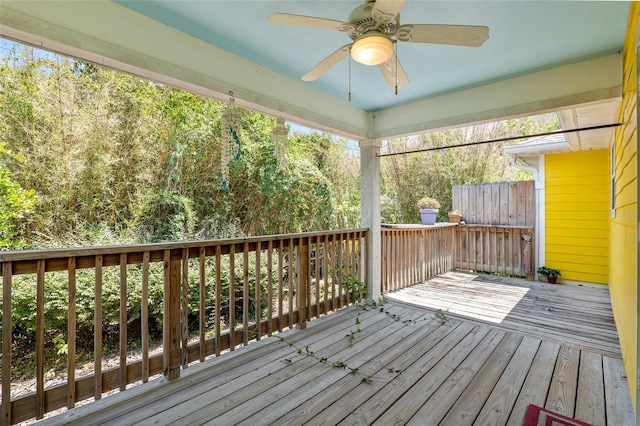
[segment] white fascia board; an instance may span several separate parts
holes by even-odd
[[[376,112],[375,137],[385,139],[415,134],[422,132],[448,128],[551,111],[574,105],[621,96],[622,78],[622,58],[620,54],[614,54],[578,63],[558,67],[432,98]]]
[[[356,140],[367,138],[367,112],[272,71],[149,18],[110,1],[99,0],[87,1],[4,1],[0,3],[0,35],[60,53],[143,77],[158,82],[224,101],[229,100],[229,91],[233,91],[238,105],[268,114],[282,116],[291,121]]]
[[[512,156],[524,156],[534,154],[541,154],[552,151],[556,152],[559,151],[568,151],[570,148],[570,144],[565,140],[559,141],[531,144],[524,143],[524,144],[503,147],[504,152]]]

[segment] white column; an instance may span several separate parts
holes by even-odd
[[[369,139],[360,141],[361,181],[361,226],[369,229],[369,243],[367,247],[367,274],[368,280],[367,284],[369,297],[377,301],[381,294],[381,229],[380,196],[380,160],[378,156],[380,152],[381,141]]]

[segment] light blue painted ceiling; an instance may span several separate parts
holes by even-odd
[[[377,67],[369,67],[351,61],[351,80],[352,104],[365,110],[376,111],[533,72],[615,53],[622,49],[629,3],[610,1],[494,1],[444,2],[408,0],[400,14],[402,24],[417,23],[483,25],[489,26],[489,38],[481,48],[411,43],[399,43],[398,56],[409,78],[409,84],[396,96],[385,82]],[[268,1],[116,0],[119,4],[293,79],[297,80],[319,62],[339,47],[351,41],[344,32],[269,23],[267,17],[276,12],[314,16],[345,21],[351,10],[360,5],[361,1]],[[305,83],[338,99],[346,100],[349,89],[349,60],[344,60],[314,82]]]

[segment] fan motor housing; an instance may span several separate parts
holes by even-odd
[[[395,34],[399,26],[400,15],[398,13],[395,17],[390,15],[385,15],[378,11],[378,15],[374,17],[374,12],[375,0],[361,5],[354,9],[349,15],[348,22],[354,26],[354,30],[349,32],[349,35],[352,40],[356,40],[365,34],[370,31],[376,31],[383,34],[391,35]]]

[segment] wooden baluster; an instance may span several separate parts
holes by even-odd
[[[94,291],[95,297],[94,320],[94,400],[101,400],[102,386],[102,274],[103,256],[98,254],[95,258],[95,287]]]
[[[70,409],[74,408],[76,400],[75,383],[75,368],[76,346],[76,258],[72,257],[68,259],[68,281],[69,285],[68,292],[68,327],[67,350],[67,408]]]
[[[206,340],[206,311],[205,313],[206,305],[206,292],[205,259],[205,247],[200,247],[199,254],[199,333],[200,337],[199,358],[200,362],[204,362],[206,355],[206,346],[205,348]]]
[[[180,290],[181,288],[180,305],[180,321],[181,329],[180,327],[181,345],[181,364],[182,368],[187,368],[189,363],[188,354],[188,339],[189,335],[188,324],[189,306],[188,301],[189,279],[188,281],[189,261],[189,248],[184,248],[182,252],[182,260],[181,264],[182,268]]]
[[[351,243],[351,271],[354,276],[358,277],[357,258],[358,253],[357,248],[356,242],[357,240],[357,235],[355,231],[352,236]]]
[[[381,232],[381,290],[383,293],[387,291],[387,282],[388,284],[387,275],[387,264],[388,246],[387,248],[388,242],[388,235],[384,227]]]
[[[402,249],[402,257],[403,267],[402,288],[409,286],[410,274],[409,276],[410,268],[410,260],[411,256],[410,251],[410,243],[409,232],[403,230],[402,235],[403,242]]]
[[[221,272],[221,246],[217,244],[215,255],[215,272],[216,276],[215,281],[215,355],[218,356],[220,355],[221,323],[221,295],[222,291]]]
[[[261,242],[258,241],[256,244],[255,259],[255,299],[254,303],[255,313],[255,320],[256,340],[260,341],[262,332],[261,327],[261,320],[262,316],[261,305]]]
[[[324,305],[323,312],[325,315],[328,311],[329,300],[328,296],[329,294],[328,255],[328,247],[329,235],[325,235],[323,239],[322,252],[322,274],[324,293],[324,299],[323,297]]]
[[[293,303],[295,295],[294,294],[296,275],[296,271],[294,266],[295,262],[295,256],[293,243],[293,239],[289,239],[288,248],[288,278],[287,282],[288,294],[288,303],[289,307],[288,320],[289,318],[288,325],[290,329],[294,326],[293,317],[294,308]]]
[[[344,295],[343,290],[344,275],[343,242],[342,237],[343,239],[343,234],[339,234],[337,244],[338,244],[337,259],[338,268],[337,272],[338,282],[338,297],[339,295],[338,303],[338,307],[343,307],[343,299]]]
[[[127,253],[121,253],[120,256],[120,343],[120,370],[119,385],[120,391],[124,391],[126,389],[127,381],[127,325],[128,320],[127,311]]]
[[[273,309],[273,241],[269,239],[267,250],[267,298],[268,296],[267,305],[267,332],[270,336],[273,331],[272,327]]]
[[[343,234],[345,239],[343,245],[343,249],[344,253],[342,270],[343,272],[343,283],[350,278],[350,262],[351,264],[349,248],[350,238],[350,233]],[[351,301],[351,297],[352,291],[348,291],[347,292],[345,288],[344,300],[345,298],[345,304],[348,305]]]
[[[402,263],[401,272],[402,270],[401,288],[407,287],[408,275],[409,254],[408,245],[408,236],[407,231],[403,230],[401,233],[402,244],[401,249],[401,254],[400,259]]]
[[[514,244],[514,229],[510,227],[507,231],[507,244],[505,244],[505,250],[508,254],[507,266],[508,268],[506,273],[513,275],[514,273],[514,252],[513,248]]]
[[[315,266],[314,270],[315,280],[315,297],[316,317],[319,317],[320,313],[320,301],[321,297],[320,276],[320,252],[321,236],[318,234],[315,238]]]
[[[229,325],[229,349],[234,352],[235,348],[235,244],[231,244],[230,248],[229,259],[230,268],[229,275]]]
[[[279,288],[278,295],[278,329],[281,333],[283,329],[283,291],[284,287],[283,282],[284,264],[283,266],[284,256],[284,241],[280,240],[278,251],[278,284]]]
[[[413,245],[414,247],[414,258],[415,263],[413,267],[414,271],[414,283],[422,282],[422,276],[423,246],[422,242],[424,238],[424,234],[423,230],[416,230],[415,232]]]
[[[306,291],[305,316],[305,321],[309,321],[311,317],[312,296],[311,285],[311,241],[312,237],[305,237],[304,240],[306,247],[306,261],[302,263],[306,269],[304,276],[306,282],[305,287]]]
[[[141,313],[142,315],[141,322],[142,354],[142,382],[144,383],[148,382],[149,376],[149,330],[148,326],[149,314],[148,306],[149,294],[149,272],[150,252],[146,251],[143,254],[143,263]]]
[[[243,246],[243,314],[242,312],[243,320],[243,343],[245,346],[248,345],[249,337],[249,303],[250,297],[249,274],[249,255],[248,257],[249,247],[248,242],[245,242]]]
[[[407,246],[408,252],[406,257],[406,261],[407,279],[405,285],[405,287],[415,283],[413,276],[415,265],[415,254],[414,245],[416,232],[414,230],[410,230],[407,234]]]
[[[401,254],[402,244],[401,246],[402,240],[400,231],[394,229],[394,279],[393,288],[394,290],[400,288],[400,286],[402,275],[402,264],[401,260],[402,252]]]
[[[332,297],[331,310],[334,311],[338,308],[337,279],[337,259],[336,250],[337,244],[336,240],[337,236],[335,233],[331,235],[330,249],[330,253],[331,283],[331,293]]]
[[[398,231],[396,234],[397,246],[396,259],[396,263],[398,270],[397,279],[395,288],[402,288],[404,283],[404,232]]]
[[[7,261],[2,263],[3,284],[3,303],[2,310],[3,316],[2,339],[2,426],[8,426],[12,424],[12,419],[11,410],[12,406],[11,401],[11,380],[12,376],[11,372],[12,322],[11,318],[12,312],[11,302],[12,300],[12,261]]]
[[[45,260],[39,259],[36,264],[36,279],[37,283],[36,294],[36,362],[37,366],[36,379],[36,419],[42,419],[45,413],[44,386],[44,314]]]
[[[372,231],[368,230],[363,232],[362,262],[361,269],[363,272],[363,279],[366,283],[370,283],[369,286],[373,288],[373,285],[379,285],[376,283],[371,283],[372,277],[369,276],[369,272],[368,263],[373,260],[368,257],[371,232]],[[368,297],[372,297],[371,293]]]
[[[297,286],[297,296],[296,301],[298,313],[298,323],[300,329],[305,329],[308,316],[307,311],[308,306],[307,301],[308,288],[309,284],[308,279],[308,273],[309,253],[308,240],[300,237],[297,249],[296,263],[297,265],[296,269],[298,273],[296,282]]]
[[[430,233],[425,230],[423,231],[422,252],[423,257],[422,272],[422,282],[423,282],[429,279],[428,263],[430,258],[429,257],[429,247]]]
[[[171,250],[165,250],[163,256],[164,278],[163,315],[163,371],[165,376],[170,380],[176,379],[180,377],[180,285],[180,261],[171,261]]]

